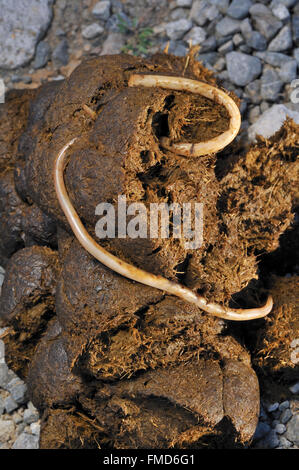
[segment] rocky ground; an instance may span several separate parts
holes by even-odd
[[[60,80],[69,75],[84,57],[123,52],[145,56],[168,47],[169,52],[182,56],[186,55],[190,44],[200,46],[198,57],[207,67],[213,70],[224,87],[235,92],[242,100],[243,129],[248,132],[248,138],[253,140],[257,132],[269,133],[279,128],[287,113],[299,124],[299,86],[297,69],[299,64],[299,2],[295,0],[263,0],[256,2],[249,0],[103,0],[99,2],[95,0],[0,0],[0,76],[4,81],[6,89],[17,88],[33,88],[48,80]],[[26,386],[5,366],[3,342],[0,341],[0,448],[37,448],[39,437],[38,415],[32,404],[26,402]],[[298,382],[290,388],[294,399],[280,403],[262,403],[260,420],[252,447],[267,448],[299,448],[299,403],[297,399],[299,388]],[[0,268],[0,283],[4,274]]]

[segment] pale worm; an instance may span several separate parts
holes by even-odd
[[[185,91],[201,95],[224,106],[230,117],[229,129],[218,136],[210,140],[192,144],[188,143],[172,143],[169,138],[163,136],[160,140],[161,146],[175,153],[186,156],[193,157],[201,156],[218,152],[231,143],[235,138],[239,131],[241,123],[241,118],[239,108],[232,98],[221,90],[207,83],[181,77],[154,75],[144,75],[132,74],[128,82],[129,86],[159,87],[165,89],[180,91]]]

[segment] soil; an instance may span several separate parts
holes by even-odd
[[[159,53],[146,60],[127,55],[101,57],[84,61],[66,81],[47,84],[36,90],[11,95],[0,111],[8,118],[0,123],[0,138],[3,149],[0,169],[1,219],[0,258],[7,268],[0,302],[1,322],[10,327],[5,339],[8,365],[27,381],[30,398],[42,415],[41,448],[165,448],[240,447],[249,445],[255,430],[259,413],[259,384],[257,376],[280,377],[281,382],[288,384],[290,364],[286,342],[298,337],[295,297],[287,295],[298,288],[298,278],[279,279],[275,261],[287,244],[279,241],[293,235],[295,207],[298,202],[298,168],[299,126],[289,120],[273,138],[260,140],[249,149],[236,142],[216,155],[188,159],[165,150],[159,145],[159,137],[168,136],[173,140],[202,141],[220,134],[228,128],[228,116],[223,108],[206,99],[185,93],[153,89],[128,88],[127,83],[131,73],[179,75],[215,84],[212,73],[193,59],[192,50],[187,59]],[[116,204],[119,195],[126,195],[128,202],[143,202],[146,206],[154,202],[204,202],[204,243],[199,250],[189,250],[177,239],[108,239],[100,242],[104,247],[124,260],[149,271],[179,281],[213,300],[228,305],[250,307],[262,304],[268,288],[273,291],[275,307],[268,319],[241,325],[220,320],[183,301],[117,275],[91,257],[75,239],[56,198],[52,174],[56,153],[75,136],[81,137],[72,148],[65,174],[66,185],[72,202],[91,235],[95,238],[95,206],[101,202]],[[296,273],[297,260],[287,252],[289,272]]]

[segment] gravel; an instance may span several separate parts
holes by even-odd
[[[260,3],[255,3],[250,9],[250,14],[252,18],[253,24],[256,30],[258,30],[262,35],[263,33],[268,40],[274,37],[282,27],[283,23],[274,16],[269,8],[264,5]]]
[[[276,102],[278,98],[284,82],[281,81],[277,72],[271,68],[265,68],[263,74],[261,78],[261,95],[263,99],[273,102]]]
[[[296,383],[290,387],[289,388],[290,391],[294,394],[298,394],[299,392],[299,382]]]
[[[291,48],[292,46],[292,36],[291,29],[289,25],[286,25],[286,26],[282,28],[278,34],[270,43],[268,48],[270,52],[271,51],[278,52],[287,50]]]
[[[60,42],[56,47],[53,52],[52,57],[54,61],[58,66],[61,65],[67,65],[69,61],[69,47],[68,42],[66,38],[65,38],[60,41]]]
[[[237,20],[228,17],[224,17],[216,26],[216,33],[217,33],[221,36],[226,36],[231,35],[240,31],[240,22]]]
[[[92,13],[95,18],[102,20],[108,20],[108,19],[110,15],[111,2],[109,1],[101,1],[97,3],[96,4],[92,10]]]
[[[257,135],[261,135],[267,138],[271,137],[274,133],[280,129],[287,116],[291,117],[299,125],[299,112],[294,111],[283,105],[279,105],[275,104],[272,107],[265,111],[253,125],[249,127],[248,132],[249,141],[253,141]]]
[[[190,41],[191,40],[193,45],[196,45],[201,44],[205,41],[206,37],[206,33],[203,27],[196,26],[192,28],[184,38],[186,41]]]
[[[24,432],[19,435],[12,447],[12,449],[38,449],[39,447],[39,437],[35,435],[31,434],[26,433],[28,432]]]
[[[52,20],[52,0],[0,0],[0,5],[1,17],[6,20],[1,22],[0,33],[0,42],[1,46],[0,53],[0,68],[9,69],[13,69],[25,65],[34,57],[36,45],[46,32]]]
[[[45,67],[50,59],[51,55],[51,49],[50,45],[46,42],[42,41],[37,45],[35,57],[33,65],[34,69],[39,69]]]
[[[188,32],[192,27],[192,22],[189,20],[185,19],[181,19],[181,20],[170,22],[166,25],[166,33],[169,39],[176,40],[181,39],[187,31]]]
[[[290,83],[297,77],[297,64],[296,60],[288,60],[284,65],[280,67],[279,72],[279,76],[280,78],[285,84]]]
[[[252,5],[252,1],[250,0],[233,0],[228,9],[227,10],[227,14],[233,18],[237,19],[241,19],[245,18],[248,14],[249,10]]]
[[[295,414],[290,420],[287,426],[286,437],[289,441],[293,442],[296,446],[299,446],[299,414]]]
[[[254,80],[261,74],[262,68],[261,61],[256,57],[251,56],[243,53],[233,51],[226,55],[227,67],[228,72],[230,81],[236,85],[244,87],[250,82]]]
[[[84,28],[83,27],[82,34],[83,38],[88,39],[93,39],[96,37],[100,35],[104,32],[104,28],[102,26],[97,23],[93,23],[88,26]]]

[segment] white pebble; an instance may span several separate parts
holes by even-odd
[[[275,430],[277,434],[283,434],[286,430],[286,426],[283,424],[278,424],[275,426]]]
[[[277,401],[276,403],[270,404],[267,409],[269,413],[270,411],[271,413],[277,410],[279,406],[279,404]]]
[[[37,423],[32,423],[30,426],[31,433],[34,435],[39,436],[40,434],[40,424],[36,422]]]
[[[299,393],[299,381],[297,382],[293,385],[294,386],[289,387],[289,389],[291,392],[291,393],[295,394]]]

